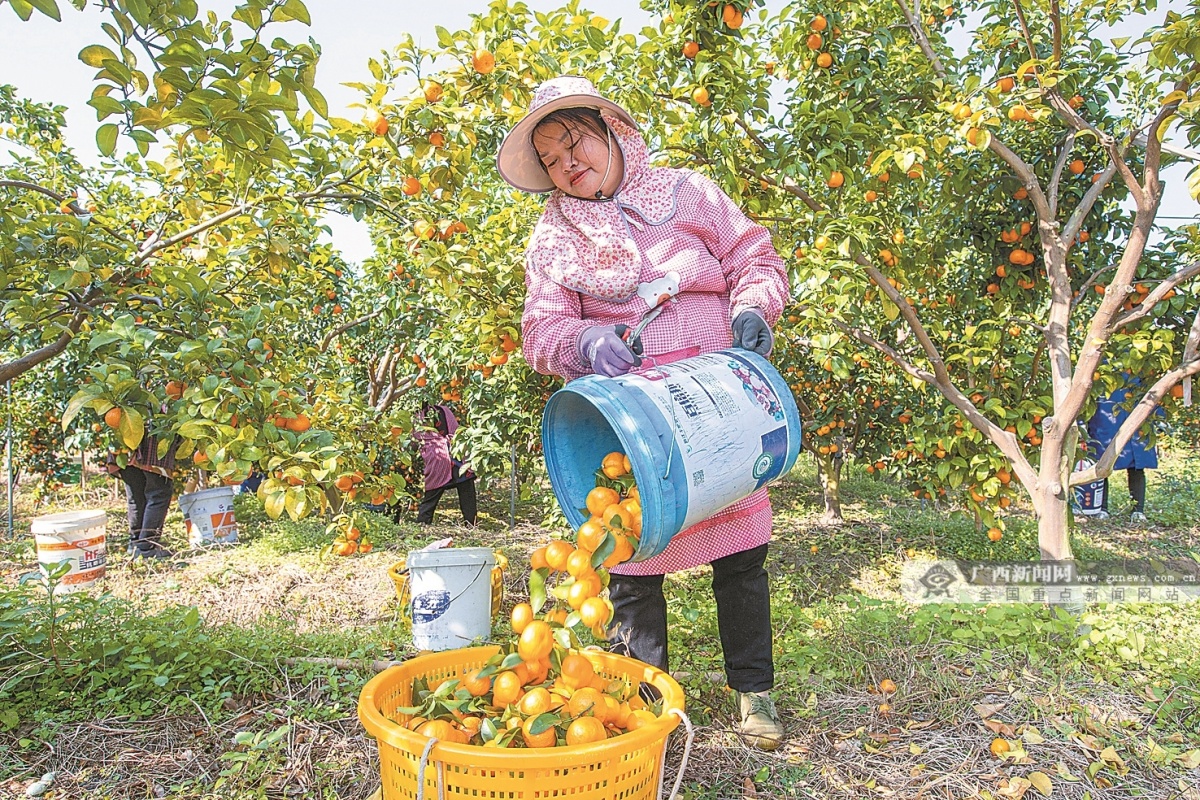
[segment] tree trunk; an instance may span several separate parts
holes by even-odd
[[[830,455],[823,455],[817,454],[816,459],[818,471],[818,476],[822,490],[824,506],[824,511],[820,519],[823,524],[840,524],[844,521],[841,508],[840,495],[840,474],[844,460]]]

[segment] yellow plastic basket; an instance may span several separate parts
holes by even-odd
[[[664,672],[639,661],[602,651],[584,651],[599,675],[653,684],[662,695],[664,712],[661,721],[599,743],[541,749],[499,749],[440,742],[403,727],[410,717],[395,710],[412,704],[413,681],[418,678],[440,680],[456,678],[479,668],[500,649],[489,645],[421,656],[384,671],[368,682],[360,695],[358,715],[367,732],[377,740],[380,756],[383,800],[421,800],[425,797],[478,798],[485,800],[547,800],[554,797],[575,800],[652,800],[661,796],[666,739],[683,719],[688,732],[687,744],[671,796],[678,792],[694,733],[683,712],[684,696],[679,684]]]
[[[493,617],[498,617],[501,613],[504,594],[504,573],[508,565],[508,561],[505,555],[498,551],[494,551],[495,565],[492,570],[491,577],[491,613]],[[401,559],[388,569],[388,574],[395,584],[397,599],[402,616],[408,620],[410,613],[409,607],[410,599],[407,564],[405,559]]]

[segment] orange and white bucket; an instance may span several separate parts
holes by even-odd
[[[182,512],[189,541],[192,546],[198,547],[219,544],[235,544],[238,540],[238,531],[234,508],[234,489],[228,485],[181,495],[178,500]]]
[[[102,510],[84,510],[45,515],[34,519],[30,526],[35,538],[38,560],[44,575],[48,573],[49,566],[69,560],[71,566],[67,573],[57,580],[55,593],[79,591],[93,585],[106,574],[106,513]]]

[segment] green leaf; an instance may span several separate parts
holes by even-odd
[[[531,735],[537,735],[546,731],[554,727],[559,720],[559,715],[554,712],[545,712],[537,717],[530,726],[529,731]]]
[[[78,56],[80,61],[89,66],[97,68],[101,68],[105,59],[119,60],[115,53],[105,46],[97,44],[93,44],[86,47],[81,50]]]
[[[95,398],[96,386],[90,385],[82,388],[76,392],[69,401],[63,414],[62,423],[62,428],[65,432],[69,425],[82,409],[86,405]]]
[[[10,0],[10,4],[18,17],[24,21],[28,21],[32,14],[33,6],[25,0]]]
[[[299,21],[306,25],[311,25],[311,21],[308,9],[301,0],[287,0],[282,5],[276,9],[273,15],[276,20],[285,21],[290,19]]]
[[[122,440],[129,449],[137,449],[145,435],[145,425],[143,417],[135,408],[125,408],[122,413],[118,430]]]
[[[281,491],[267,494],[264,500],[264,509],[268,516],[273,520],[278,519],[284,511],[284,506],[286,493]]]
[[[97,144],[101,154],[104,156],[111,156],[115,151],[118,133],[118,128],[116,124],[109,123],[101,126],[97,129],[96,136]]]
[[[302,85],[300,88],[303,95],[313,110],[323,118],[328,119],[328,104],[322,93],[313,87]]]
[[[40,12],[56,21],[61,21],[61,16],[55,0],[28,0],[29,3]]]
[[[543,607],[547,599],[545,583],[547,571],[545,568],[531,571],[529,579],[529,588],[530,602],[534,613],[538,614]]]

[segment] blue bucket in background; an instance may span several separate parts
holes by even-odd
[[[800,416],[789,386],[767,360],[750,351],[731,349],[697,356],[614,378],[592,375],[576,379],[551,396],[545,409],[542,426],[543,445],[551,487],[571,527],[578,528],[589,516],[584,504],[604,456],[616,450],[628,456],[639,491],[643,517],[640,541],[632,561],[641,561],[663,552],[673,536],[784,476],[795,464],[801,448]]]

